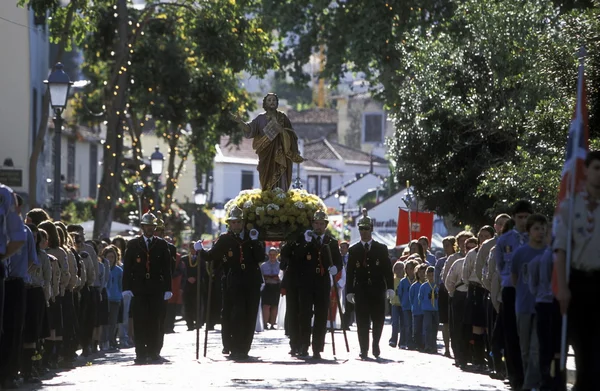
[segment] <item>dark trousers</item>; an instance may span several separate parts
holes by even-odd
[[[590,273],[581,272],[573,269],[571,272],[569,285],[571,292],[571,299],[568,311],[568,332],[575,353],[576,375],[576,391],[598,390],[598,375],[600,371],[600,348],[599,319],[595,311],[595,307],[591,304],[600,294],[600,272]]]
[[[214,300],[212,300],[211,306],[211,313],[209,322],[207,326],[210,330],[210,326],[220,322],[221,324],[221,331],[222,343],[225,350],[232,351],[233,339],[232,341],[231,313],[232,310],[234,297],[227,294],[227,285],[226,280],[221,280],[221,293],[220,295],[221,303],[219,307],[220,311],[219,322],[213,319],[214,312],[212,309],[212,305],[215,305]],[[213,293],[214,295],[214,288]]]
[[[426,351],[433,352],[437,352],[437,338],[439,321],[438,312],[436,311],[424,311],[423,320],[423,332],[424,344]]]
[[[328,278],[317,282],[313,285],[303,286],[299,287],[299,342],[301,346],[301,351],[306,352],[311,342],[311,321],[314,312],[314,318],[312,330],[312,347],[313,353],[319,353],[323,351],[325,340],[327,316],[329,307],[330,289],[329,276]]]
[[[196,283],[192,284],[187,281],[183,295],[183,299],[185,320],[187,325],[188,329],[195,329],[196,327],[200,328],[204,322],[204,308],[203,304],[202,295],[201,296],[200,302],[198,302],[197,297],[197,289],[199,289],[199,285]],[[199,320],[197,319],[199,314]]]
[[[413,325],[413,339],[415,346],[418,350],[424,350],[423,328],[424,314],[416,315],[413,312],[413,317],[412,321]]]
[[[64,295],[62,304],[63,324],[63,356],[71,359],[77,349],[76,332],[76,322],[77,322],[74,303],[74,298],[72,290],[66,290]]]
[[[412,312],[409,308],[409,310],[403,310],[401,316],[402,317],[401,324],[402,328],[400,336],[400,342],[401,346],[406,346],[410,349],[414,349],[415,345],[413,337],[412,318]]]
[[[540,372],[542,380],[541,385],[542,390],[562,391],[567,389],[563,373],[559,370],[560,360],[554,357],[560,355],[561,321],[560,309],[557,301],[555,300],[551,303],[538,303],[535,305],[537,318],[537,331],[539,347],[539,362]],[[551,373],[551,369],[553,362],[555,366],[554,378]]]
[[[516,313],[515,309],[516,291],[514,287],[504,287],[502,290],[502,302],[500,307],[500,311],[502,315],[502,322],[504,335],[505,339],[504,352],[508,376],[511,384],[519,388],[522,386],[524,379],[523,365],[522,363],[520,345],[517,327]]]
[[[164,292],[158,292],[150,294],[137,294],[132,298],[135,308],[133,314],[136,357],[141,359],[153,356],[159,354],[160,350],[159,346],[161,325],[161,315],[164,311]]]
[[[455,291],[450,303],[451,307],[451,313],[450,317],[451,321],[451,344],[456,363],[463,366],[467,364],[469,360],[469,337],[471,334],[471,327],[463,323],[467,296],[466,292]]]
[[[223,280],[218,277],[213,277],[213,282],[212,287],[210,309],[210,313],[209,318],[206,319],[207,325],[210,329],[214,328],[214,325],[218,324],[222,324],[221,321],[222,310],[224,303],[222,295],[223,291],[222,285],[224,284],[224,280]],[[205,301],[206,303],[208,299],[208,291]],[[218,276],[220,274],[215,274]]]
[[[167,302],[165,306],[166,308],[166,313],[164,327],[165,332],[170,333],[174,332],[174,328],[175,324],[176,316],[179,310],[180,304],[173,303],[169,303]]]
[[[497,314],[490,300],[488,302],[488,333],[490,340],[490,347],[492,354],[492,368],[496,373],[506,374],[506,368],[503,361],[504,337],[501,314]]]
[[[26,312],[26,289],[23,279],[7,279],[5,282],[5,301],[3,323],[3,334],[0,343],[0,381],[10,380],[16,377],[18,373],[21,356],[23,342],[22,338]]]
[[[89,347],[90,347],[94,328],[97,316],[97,306],[95,300],[97,300],[97,295],[95,296],[92,292],[93,288],[86,286],[80,292],[81,296],[79,316],[80,322],[79,340],[81,345],[84,350]]]
[[[157,347],[158,349],[157,354],[159,354],[163,347],[164,343],[164,339],[166,328],[167,310],[168,306],[167,301],[164,301],[164,293],[163,295],[163,301],[160,306],[159,311],[159,329],[157,337],[158,337]]]
[[[250,350],[255,331],[258,311],[260,300],[260,284],[250,283],[246,284],[232,284],[225,293],[226,297],[230,297],[231,311],[228,315],[224,313],[223,323],[227,317],[230,326],[231,344],[230,349],[232,353],[248,354]]]
[[[369,350],[369,330],[372,321],[372,351],[375,356],[379,356],[380,352],[379,344],[385,319],[385,290],[366,287],[356,291],[355,298],[355,306],[357,326],[357,331],[361,353],[366,354]]]
[[[300,350],[301,346],[299,331],[299,292],[297,287],[293,287],[286,290],[286,314],[285,314],[287,326],[287,330],[290,341],[290,346],[292,351],[296,352]]]

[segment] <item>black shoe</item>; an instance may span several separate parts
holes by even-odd
[[[397,344],[391,341],[390,340],[389,345],[390,347],[395,348],[396,348]]]
[[[295,356],[298,355],[299,351],[298,353],[298,349],[291,349],[289,352],[289,353],[291,356]]]
[[[372,347],[373,355],[376,357],[374,358],[378,358],[380,355],[380,350],[379,346],[374,346]]]
[[[297,357],[302,358],[307,358],[309,356],[308,351],[304,351],[300,352],[297,356]]]
[[[164,362],[166,360],[158,354],[154,354],[150,356],[150,361],[154,363]]]
[[[188,326],[187,329],[187,331],[193,331],[196,329],[192,326]]]
[[[320,360],[321,358],[321,354],[318,352],[314,352],[312,358],[316,360]]]
[[[27,384],[40,384],[41,382],[42,381],[38,378],[33,376],[25,376],[24,379],[24,383]]]
[[[241,354],[237,352],[232,352],[229,356],[229,358],[236,360],[241,359]]]
[[[222,354],[225,355],[226,355],[230,354],[230,351],[228,349],[224,348],[222,350]]]
[[[444,354],[445,357],[452,358],[450,353],[447,349]]]
[[[17,389],[19,388],[19,384],[13,379],[9,379],[11,380],[6,380],[2,382],[2,388],[3,390],[10,389]]]
[[[270,328],[270,330],[275,330],[275,326],[273,325],[271,325]]]
[[[363,361],[368,359],[368,354],[365,352],[361,352],[359,356],[362,361],[363,359]]]
[[[144,357],[136,357],[134,360],[134,364],[137,365],[143,365],[147,363],[147,359]]]

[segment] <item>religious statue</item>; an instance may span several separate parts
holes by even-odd
[[[263,99],[263,107],[265,112],[260,114],[249,123],[244,122],[238,115],[232,114],[232,117],[243,131],[246,138],[253,138],[253,148],[259,158],[258,169],[260,182],[262,190],[271,190],[277,187],[287,191],[291,185],[293,164],[305,161],[299,154],[298,139],[286,114],[277,110],[279,101],[277,95],[269,92]]]

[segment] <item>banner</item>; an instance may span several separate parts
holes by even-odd
[[[426,236],[429,240],[430,244],[433,232],[434,212],[429,212],[409,211],[399,208],[396,244],[397,245],[407,244],[410,240],[416,240],[422,236]]]

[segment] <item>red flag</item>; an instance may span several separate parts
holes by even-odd
[[[434,213],[430,212],[410,212],[403,209],[399,209],[396,245],[407,244],[411,239],[415,240],[422,236],[428,237],[430,244],[432,239],[433,229]],[[409,220],[411,231],[409,234]]]
[[[553,234],[555,234],[555,229],[560,208],[562,203],[577,193],[583,191],[585,187],[584,164],[589,148],[589,137],[587,103],[586,90],[584,75],[584,66],[582,60],[579,67],[577,95],[577,99],[573,116],[569,129],[568,136],[565,162],[562,173],[557,204],[553,221]],[[554,293],[557,294],[557,281],[556,272],[554,269],[552,279],[552,285]]]

